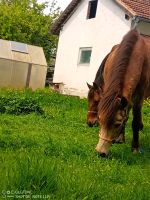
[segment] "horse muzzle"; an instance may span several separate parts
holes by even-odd
[[[99,124],[98,120],[93,120],[95,121],[87,121],[87,123],[89,127],[98,126]]]
[[[109,151],[110,148],[113,143],[112,141],[105,140],[101,138],[100,138],[98,143],[96,147],[96,150],[101,157],[106,157],[108,155]]]

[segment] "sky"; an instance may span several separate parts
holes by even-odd
[[[62,9],[63,10],[68,6],[71,1],[72,0],[57,0],[58,4]]]
[[[68,6],[71,1],[72,0],[57,0],[57,4],[60,8],[61,7],[62,12],[67,6]],[[50,3],[53,1],[51,0],[38,0],[39,3],[45,2],[46,1]]]

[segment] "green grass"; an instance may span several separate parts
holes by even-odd
[[[0,95],[16,95],[21,97],[26,96],[33,98],[38,98],[40,105],[44,111],[44,114],[39,114],[33,113],[26,115],[22,114],[18,115],[4,114],[0,114],[0,195],[0,199],[4,199],[3,195],[7,194],[5,199],[25,199],[31,195],[32,199],[81,200],[150,200],[150,111],[150,107],[146,102],[143,109],[145,129],[140,134],[140,141],[144,154],[133,155],[131,151],[131,140],[132,136],[131,123],[131,117],[126,128],[126,143],[122,145],[114,145],[111,149],[108,159],[98,157],[95,151],[95,147],[98,141],[98,133],[99,129],[97,127],[89,128],[86,124],[87,104],[86,100],[75,97],[64,96],[45,89],[34,92],[29,90],[21,91],[1,90]]]

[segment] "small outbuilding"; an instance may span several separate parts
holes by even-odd
[[[39,47],[18,42],[4,40],[0,39],[0,87],[3,88],[7,87],[12,88],[23,88],[27,87],[31,88],[34,90],[38,88],[42,88],[45,86],[45,82],[47,70],[47,65],[44,53],[42,47]]]

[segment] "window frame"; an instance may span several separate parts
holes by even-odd
[[[88,2],[88,6],[87,15],[86,19],[92,19],[96,18],[97,11],[98,1],[99,0],[91,0]],[[96,2],[95,13],[94,11],[94,16],[91,15],[93,15],[92,12],[92,3],[95,2]]]
[[[78,62],[78,66],[89,66],[91,61],[92,51],[92,47],[80,47],[79,49]],[[90,61],[85,63],[82,63],[81,60],[82,52],[84,51],[91,51],[90,57]]]

